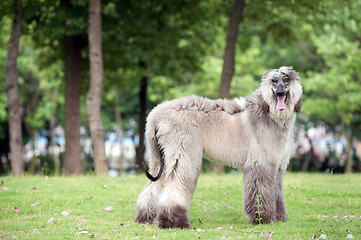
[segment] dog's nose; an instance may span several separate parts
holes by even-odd
[[[276,92],[276,95],[279,96],[284,96],[286,93],[282,85],[278,85]]]

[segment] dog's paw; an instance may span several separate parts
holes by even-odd
[[[282,215],[277,215],[276,220],[277,221],[287,222],[288,220],[288,218],[286,214]]]
[[[151,214],[150,214],[145,211],[138,211],[136,215],[136,218],[135,218],[134,222],[139,223],[145,223],[152,224],[155,217]]]
[[[160,210],[154,222],[159,228],[174,228],[189,229],[190,227],[190,222],[188,217],[187,210],[183,207],[179,206],[166,210]]]

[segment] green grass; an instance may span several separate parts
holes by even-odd
[[[4,182],[0,189],[0,238],[9,236],[13,239],[89,239],[95,237],[99,239],[226,239],[259,239],[271,237],[275,239],[310,239],[324,234],[330,239],[345,239],[347,234],[352,234],[355,239],[361,239],[361,174],[344,175],[304,174],[286,173],[284,185],[284,194],[289,221],[285,223],[281,222],[255,226],[248,223],[241,209],[242,174],[230,174],[224,175],[202,174],[199,179],[198,185],[191,204],[190,216],[192,230],[166,229],[159,229],[152,225],[134,223],[136,198],[143,188],[146,182],[146,176],[112,178],[88,176],[78,177],[24,177],[20,179],[9,177],[1,177],[0,180]],[[114,209],[108,212],[102,209],[110,205]],[[63,216],[61,211],[68,211],[71,215]],[[53,223],[47,223],[53,216],[57,220]],[[14,208],[18,208],[19,212],[15,212]],[[85,230],[89,233],[79,233]]]

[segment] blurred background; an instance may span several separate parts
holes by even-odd
[[[296,124],[294,154],[289,166],[289,171],[310,171],[340,173],[361,171],[361,14],[361,0],[337,1],[321,0],[317,1],[205,0],[102,0],[8,0],[0,2],[0,67],[5,71],[0,71],[0,175],[40,174],[51,175],[67,174],[75,175],[93,172],[112,176],[131,175],[144,171],[143,162],[146,157],[146,141],[144,137],[145,117],[154,106],[164,101],[193,94],[200,95],[210,98],[230,98],[248,95],[258,87],[263,71],[284,65],[291,66],[299,72],[304,90],[302,110],[298,115]],[[212,164],[204,160],[204,171],[232,172],[237,170]],[[92,134],[91,113],[101,117],[101,123]],[[99,145],[93,144],[96,133],[103,142]],[[102,94],[95,94],[90,89],[95,86],[99,87]],[[98,98],[98,106],[89,104],[92,97]],[[96,31],[89,26],[101,20]],[[97,79],[94,73],[101,73]]]

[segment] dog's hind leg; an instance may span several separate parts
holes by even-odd
[[[159,197],[158,210],[154,223],[163,228],[170,228],[174,227],[183,228],[190,228],[189,212],[190,204],[197,182],[201,168],[202,162],[202,148],[194,139],[188,144],[184,141],[176,143],[179,138],[174,139],[170,146],[164,146],[164,148],[166,167],[164,183],[164,187]]]
[[[156,216],[158,204],[158,198],[163,186],[162,180],[164,176],[162,176],[156,181],[148,181],[146,186],[144,190],[139,194],[136,204],[136,215],[135,222],[144,223],[153,223],[153,221]],[[162,161],[161,156],[160,150],[157,142],[156,133],[148,130],[149,140],[148,144],[149,150],[149,155],[151,162],[152,172],[157,172],[157,167],[160,161]]]
[[[158,197],[161,190],[161,182],[156,182],[148,181],[146,186],[144,190],[142,191],[138,197],[136,204],[136,215],[135,222],[144,223],[148,223],[152,224],[155,217],[156,217],[158,201]]]

